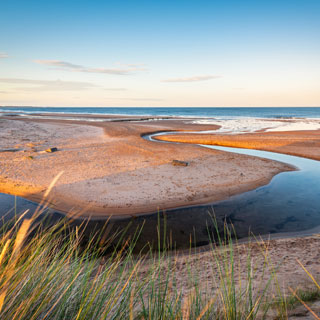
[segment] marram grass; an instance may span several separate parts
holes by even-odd
[[[210,260],[205,264],[197,258],[196,249],[190,249],[189,253],[179,253],[165,250],[133,255],[134,241],[126,242],[125,235],[117,248],[107,255],[103,255],[100,244],[100,235],[93,236],[83,246],[81,233],[77,228],[71,232],[63,232],[68,228],[61,223],[50,228],[39,228],[29,237],[32,227],[32,219],[25,219],[2,231],[0,243],[0,320],[23,319],[27,320],[38,319],[151,319],[264,319],[271,311],[279,318],[287,318],[287,299],[277,283],[276,268],[271,263],[266,250],[261,246],[264,259],[262,272],[258,272],[249,250],[246,253],[246,274],[241,273],[238,264],[236,252],[237,246],[233,244],[228,227],[224,236],[215,244],[211,243]],[[277,288],[275,297],[268,294],[271,286]],[[203,281],[204,272],[211,281]]]

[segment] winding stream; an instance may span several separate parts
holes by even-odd
[[[270,183],[254,190],[231,197],[226,200],[217,202],[208,206],[213,209],[217,218],[225,218],[228,222],[233,224],[239,238],[248,236],[249,229],[254,235],[275,234],[279,236],[296,234],[310,234],[320,231],[320,161],[278,153],[257,150],[240,148],[223,147],[210,145],[200,145],[204,147],[229,152],[259,157],[286,163],[296,167],[296,171],[285,172],[275,175]],[[170,134],[174,134],[174,132],[164,132],[159,134],[151,135],[145,137],[147,140],[161,142],[163,141],[152,139],[156,136]],[[205,210],[201,206],[198,211]]]
[[[287,163],[298,168],[298,171],[285,172],[278,174],[266,185],[245,193],[232,197],[227,200],[214,204],[215,211],[226,215],[234,225],[238,226],[239,232],[250,224],[253,234],[292,232],[299,232],[315,228],[320,225],[320,163],[319,161],[293,156],[263,151],[222,147],[206,146],[204,147],[225,151],[249,155]],[[238,233],[239,237],[244,235]]]
[[[192,243],[197,246],[209,244],[208,230],[213,237],[215,233],[215,222],[222,229],[225,222],[234,226],[238,238],[246,238],[251,231],[254,235],[273,235],[277,237],[312,234],[320,231],[320,161],[277,153],[246,149],[202,145],[203,147],[265,158],[286,163],[298,168],[298,171],[284,172],[274,176],[270,183],[257,189],[234,196],[226,200],[204,205],[172,209],[159,213],[153,213],[140,215],[134,218],[111,219],[112,232],[125,227],[130,223],[128,233],[133,234],[138,226],[144,223],[144,227],[141,236],[141,248],[147,241],[156,242],[157,227],[158,218],[163,226],[165,222],[169,236],[177,248],[188,247],[190,243],[190,234],[193,234]],[[0,193],[0,215],[4,221],[29,208],[31,213],[38,205],[22,198]],[[89,230],[102,227],[106,220],[93,220],[89,224]],[[50,210],[49,215],[53,216],[53,221],[63,218],[63,214]],[[168,143],[153,139],[157,134],[144,136],[143,138],[160,143]],[[76,225],[81,224],[81,219],[71,222]],[[214,214],[216,222],[211,219]]]

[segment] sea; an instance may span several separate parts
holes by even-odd
[[[141,116],[169,116],[205,118],[229,119],[241,117],[284,119],[311,118],[320,118],[320,107],[227,107],[144,107],[12,107],[0,106],[0,113],[8,113],[13,112],[22,114],[43,113],[74,114],[105,115],[126,115],[130,116],[134,115]]]
[[[40,117],[47,119],[51,119],[53,113],[55,119],[59,119],[59,115],[61,115],[61,120],[70,120],[74,121],[85,120],[93,122],[99,122],[112,121],[104,118],[93,117],[98,115],[129,116],[166,117],[180,117],[190,119],[194,123],[219,125],[220,128],[213,133],[236,134],[260,131],[291,131],[314,130],[320,130],[320,107],[232,107],[228,108],[222,107],[214,107],[210,108],[198,107],[129,107],[35,107],[0,107],[0,115],[7,115],[24,117],[29,118],[37,118],[41,114],[48,114]],[[89,115],[86,120],[82,115]],[[80,113],[82,117],[76,117]]]

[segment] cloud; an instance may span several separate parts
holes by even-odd
[[[1,52],[0,53],[0,59],[4,58],[8,58],[9,57],[7,53]]]
[[[164,101],[163,99],[157,98],[119,98],[116,100],[120,100],[135,101]]]
[[[144,68],[145,70],[146,64],[142,63],[128,64],[120,62],[116,62],[115,64],[117,65],[129,67],[134,68]]]
[[[78,65],[67,62],[55,60],[35,60],[36,63],[40,64],[47,65],[55,67],[67,68],[77,70],[79,70],[83,68],[81,65]]]
[[[0,83],[24,85],[27,87],[15,88],[22,91],[72,91],[85,90],[97,87],[97,86],[91,83],[85,82],[68,81],[54,80],[35,80],[31,79],[9,78],[0,78]]]
[[[127,97],[129,98],[123,97],[108,97],[104,99],[112,100],[129,101],[156,101],[154,102],[159,101],[165,101],[164,99],[158,98],[139,98]]]
[[[139,71],[144,71],[147,69],[142,65],[134,65],[130,64],[126,65],[122,65],[125,67],[119,68],[93,68],[75,64],[68,62],[57,60],[36,60],[33,62],[40,64],[49,66],[58,69],[66,71],[76,72],[95,73],[105,74],[122,75],[128,75],[133,74]]]
[[[127,89],[125,88],[106,88],[103,90],[110,91],[127,91]]]
[[[183,78],[175,78],[163,80],[160,82],[193,82],[204,81],[214,79],[221,78],[221,76],[205,75],[201,75],[203,76],[194,76]]]

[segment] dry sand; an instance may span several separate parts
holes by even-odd
[[[233,246],[233,253],[235,281],[238,287],[241,287],[243,292],[247,289],[248,261],[250,261],[252,268],[252,286],[254,295],[259,297],[262,293],[262,288],[266,287],[269,280],[273,277],[267,292],[266,297],[272,299],[277,299],[279,289],[287,296],[291,296],[290,287],[294,290],[316,291],[316,285],[307,274],[299,263],[300,262],[315,279],[319,285],[320,281],[320,270],[319,266],[320,254],[320,235],[308,236],[310,237],[269,240],[247,243]],[[194,289],[188,281],[190,274],[190,268],[198,277],[199,290],[205,295],[220,288],[223,291],[220,280],[219,272],[225,272],[222,266],[222,271],[218,269],[211,250],[201,251],[195,254],[185,253],[176,256],[173,264],[176,271],[178,287],[182,289],[185,299],[192,294]],[[306,319],[310,320],[314,318],[308,310],[299,303],[292,308],[288,308],[288,319]],[[218,254],[220,258],[219,263],[223,265],[226,258],[227,262],[229,247],[220,247]],[[320,314],[320,301],[306,302],[318,316]],[[269,309],[266,319],[278,319],[276,309]],[[257,319],[265,319],[260,312]],[[141,277],[145,276],[142,271]],[[283,314],[283,319],[287,318]]]
[[[137,214],[195,204],[210,203],[257,187],[266,183],[276,174],[282,171],[291,170],[289,166],[273,161],[242,155],[237,155],[203,148],[198,146],[157,143],[144,140],[141,135],[150,132],[172,130],[212,130],[217,126],[192,124],[188,121],[178,120],[146,121],[142,122],[107,122],[88,125],[84,122],[37,120],[26,120],[22,121],[3,119],[0,123],[0,149],[19,148],[18,152],[0,152],[0,191],[23,196],[32,200],[39,200],[58,172],[65,171],[53,189],[54,208],[67,212],[72,208],[83,208],[90,207],[85,214],[92,214],[96,216]],[[174,159],[189,161],[189,166],[180,168],[171,164]],[[42,153],[49,147],[58,147],[59,151],[54,153]]]

